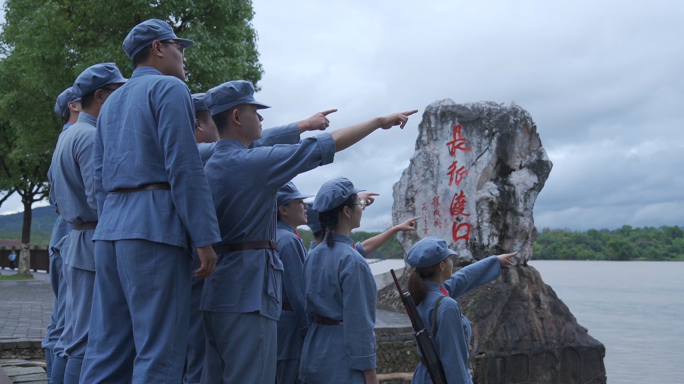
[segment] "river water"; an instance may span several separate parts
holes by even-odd
[[[684,262],[645,262],[551,261],[533,260],[529,263],[539,271],[545,283],[551,286],[581,324],[589,330],[589,334],[603,343],[606,348],[605,362],[609,384],[661,383],[684,384]]]

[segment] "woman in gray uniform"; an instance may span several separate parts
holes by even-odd
[[[417,307],[419,313],[435,345],[436,350],[444,369],[448,384],[468,384],[473,382],[468,368],[469,346],[472,333],[470,322],[462,313],[456,299],[460,296],[499,277],[503,266],[511,265],[511,260],[518,252],[488,257],[461,269],[453,274],[453,260],[449,257],[458,253],[448,248],[445,241],[436,237],[426,237],[417,242],[407,254],[407,264],[415,269],[409,278],[408,289]],[[416,369],[412,380],[412,384],[432,384],[431,379],[421,357],[421,362]]]
[[[350,234],[352,229],[359,227],[363,210],[354,185],[347,178],[335,178],[323,184],[316,197],[313,209],[320,213],[319,219],[326,233],[325,240],[310,253],[304,264],[305,304],[309,325],[302,352],[299,378],[307,384],[326,383],[352,384],[356,383],[377,384],[374,328],[376,308],[376,284],[367,262],[354,248]]]

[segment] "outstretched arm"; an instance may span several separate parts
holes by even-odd
[[[385,129],[389,129],[394,126],[399,126],[402,130],[407,122],[410,115],[415,114],[418,110],[412,110],[376,118],[344,128],[333,131],[331,134],[335,143],[337,153],[355,144],[367,136],[374,131],[380,128]]]
[[[416,221],[421,217],[414,217],[399,224],[380,234],[366,240],[361,243],[367,255],[368,255],[374,252],[385,244],[392,239],[392,237],[398,233],[398,232],[413,231],[416,229]]]

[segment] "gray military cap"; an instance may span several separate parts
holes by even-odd
[[[124,50],[131,59],[144,48],[150,45],[154,41],[174,40],[184,44],[186,48],[194,44],[192,40],[178,38],[169,24],[159,19],[149,19],[139,24],[132,29],[124,40],[123,45]]]
[[[240,105],[247,104],[256,105],[259,110],[271,107],[255,100],[253,96],[255,91],[253,84],[251,82],[242,80],[237,80],[224,83],[207,91],[205,95],[204,101],[211,112],[212,116],[223,112]]]
[[[100,63],[87,68],[78,76],[73,85],[73,91],[75,96],[82,97],[110,84],[117,84],[124,83],[128,80],[123,77],[115,63]]]

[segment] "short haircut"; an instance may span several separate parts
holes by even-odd
[[[95,93],[97,89],[96,90],[86,95],[81,98],[81,105],[82,109],[87,109],[91,107],[95,99]]]
[[[69,121],[71,114],[71,109],[70,109],[67,104],[67,108],[63,109],[61,117],[62,117],[63,125],[67,123]]]
[[[200,111],[196,111],[196,118],[201,121],[205,123],[211,122],[212,118],[210,111],[206,110],[202,110]]]
[[[239,107],[239,106],[228,110],[212,116],[212,118],[217,128],[219,135],[223,135],[228,128],[232,111]]]
[[[150,44],[137,53],[132,59],[132,67],[134,71],[139,65],[140,65],[146,62],[148,59],[150,55],[152,44]]]

